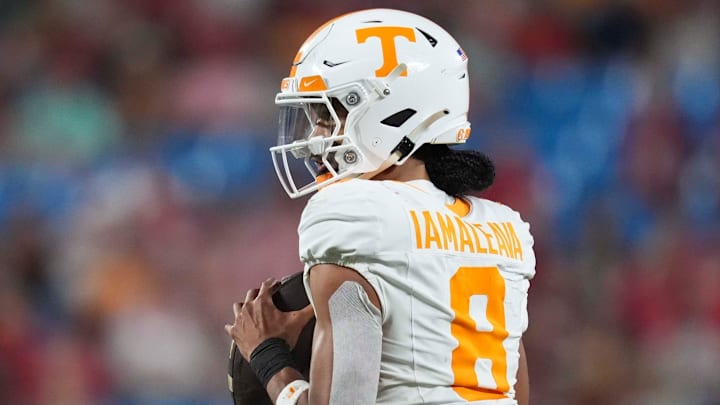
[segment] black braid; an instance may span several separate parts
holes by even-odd
[[[424,144],[414,153],[413,157],[424,162],[431,182],[438,188],[453,196],[465,195],[471,192],[479,192],[485,190],[493,183],[495,176],[495,168],[491,159],[481,152],[468,150],[458,150],[450,149],[447,145],[437,144]]]

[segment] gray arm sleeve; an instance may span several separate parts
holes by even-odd
[[[330,400],[330,404],[351,404],[360,405],[376,403],[379,378],[382,343],[382,328],[381,313],[370,301],[362,286],[355,281],[346,281],[334,292],[328,303],[332,326],[333,344],[333,367]]]

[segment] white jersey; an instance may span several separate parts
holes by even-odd
[[[514,389],[519,361],[519,345],[521,336],[528,326],[527,297],[529,281],[535,274],[535,262],[529,225],[520,218],[519,214],[505,205],[474,197],[454,199],[424,180],[406,182],[359,180],[352,180],[328,186],[313,196],[304,210],[299,228],[300,256],[305,265],[306,287],[308,270],[315,264],[330,263],[355,269],[374,287],[382,306],[382,354],[377,404],[452,404],[456,403],[515,404]]]

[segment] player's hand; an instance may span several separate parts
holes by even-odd
[[[242,356],[247,360],[254,349],[265,340],[272,337],[278,337],[284,339],[293,349],[303,328],[313,317],[314,313],[311,304],[298,311],[284,312],[279,310],[272,301],[272,295],[279,285],[278,281],[271,278],[262,283],[260,289],[252,289],[248,291],[244,303],[233,303],[234,321],[233,325],[225,325],[226,332],[235,342]]]

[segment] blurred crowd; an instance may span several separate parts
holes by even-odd
[[[280,277],[300,270],[295,229],[305,200],[291,201],[278,186],[267,148],[275,142],[277,117],[273,99],[299,45],[321,22],[350,10],[381,6],[415,11],[440,23],[459,40],[470,59],[472,136],[467,146],[487,152],[497,162],[497,183],[482,196],[504,202],[522,212],[535,236],[538,265],[529,300],[530,328],[526,336],[533,404],[720,405],[720,2],[712,0],[376,1],[282,0],[2,0],[0,4],[0,404],[200,405],[230,403],[225,374],[229,343],[222,326],[231,319],[231,304],[268,276]]]

